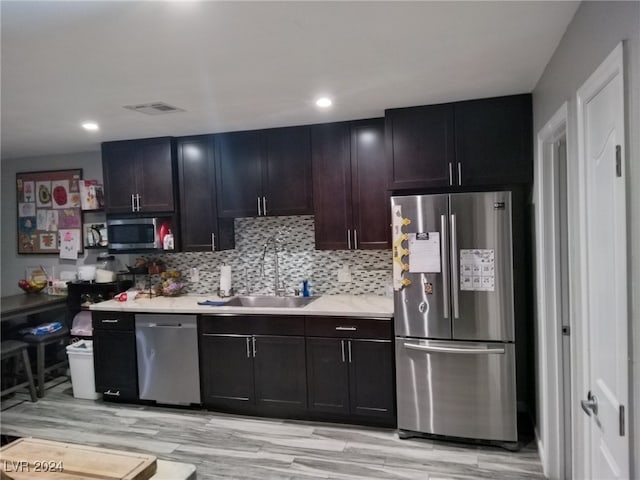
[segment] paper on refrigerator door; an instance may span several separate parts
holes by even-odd
[[[459,253],[460,257],[460,291],[495,291],[495,253],[494,249],[460,249]]]
[[[414,273],[441,273],[441,265],[440,236],[439,232],[423,232],[419,233],[409,233],[408,243],[409,255],[409,272]]]

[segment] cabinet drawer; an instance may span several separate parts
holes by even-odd
[[[135,327],[134,313],[113,312],[95,311],[92,314],[92,325],[94,329],[105,330],[121,330],[134,331]]]
[[[392,339],[392,321],[388,319],[367,319],[348,317],[320,317],[308,316],[305,323],[307,336],[350,338],[359,338]]]
[[[250,335],[254,333],[252,328],[253,324],[251,316],[241,315],[226,315],[222,316],[206,315],[199,316],[200,329],[200,333],[229,334]]]
[[[228,334],[251,335],[292,335],[303,336],[305,324],[303,316],[280,316],[244,315],[210,316],[202,315],[200,318],[200,325],[201,333]]]
[[[253,318],[253,333],[259,335],[292,335],[303,336],[305,331],[305,316],[257,316]]]

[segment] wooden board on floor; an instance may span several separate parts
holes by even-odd
[[[55,480],[77,480],[83,478],[88,479],[111,480],[146,480],[152,477],[157,469],[155,456],[81,445],[30,438],[22,438],[0,448],[0,470],[1,478],[17,480],[39,478],[45,478]]]

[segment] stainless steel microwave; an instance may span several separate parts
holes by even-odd
[[[171,233],[171,219],[159,217],[147,217],[143,218],[129,218],[107,219],[107,236],[109,240],[109,252],[135,252],[157,250],[163,249],[163,241],[165,236]]]

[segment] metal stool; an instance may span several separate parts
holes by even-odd
[[[46,346],[54,344],[63,341],[68,344],[70,340],[70,332],[67,326],[63,326],[63,328],[57,331],[41,335],[35,335],[27,334],[22,337],[22,341],[27,343],[30,346],[35,346],[36,350],[36,367],[37,389],[38,398],[44,396],[45,373],[62,367],[68,365],[68,361],[65,355],[65,360],[46,366],[45,363],[45,352]]]
[[[22,360],[24,369],[28,380],[26,381],[5,389],[0,392],[0,396],[14,392],[28,385],[32,402],[37,401],[36,390],[34,380],[31,369],[27,347],[28,349],[28,344],[24,342],[15,340],[9,340],[0,342],[0,358],[3,360],[16,357],[16,361]]]

